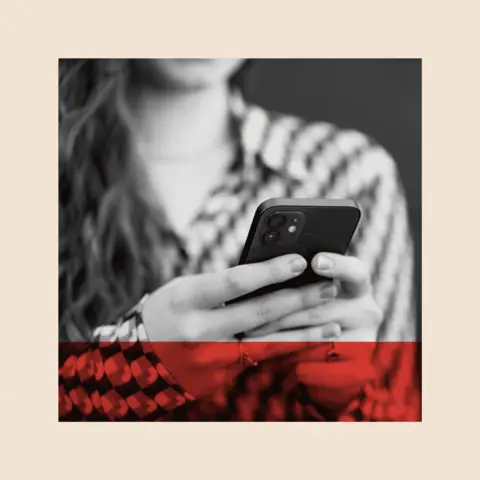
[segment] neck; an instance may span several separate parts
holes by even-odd
[[[230,127],[229,96],[228,85],[220,84],[207,89],[178,91],[172,90],[159,90],[152,88],[142,88],[139,92],[132,92],[131,101],[136,140],[140,149],[150,161],[162,161],[162,159],[187,158],[220,146],[228,142],[231,134]]]

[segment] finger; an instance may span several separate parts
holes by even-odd
[[[334,323],[330,324],[294,330],[278,332],[268,334],[258,337],[245,337],[243,341],[248,342],[317,342],[332,341],[338,339],[341,333],[341,327],[337,324]]]
[[[279,332],[255,338],[250,338],[246,337],[242,342],[245,349],[255,361],[260,361],[276,357],[290,354],[314,348],[318,346],[318,342],[325,342],[335,340],[339,331],[338,325],[315,327],[296,331],[284,332]]]
[[[280,283],[300,275],[307,266],[306,260],[299,255],[292,254],[279,257],[263,262],[237,266],[218,273],[211,273],[190,277],[187,288],[185,293],[190,306],[198,308],[212,308],[272,284]]]
[[[256,337],[269,334],[283,330],[287,330],[312,326],[318,326],[330,323],[329,318],[322,318],[321,314],[328,304],[332,302],[337,292],[337,287],[331,284],[323,286],[324,292],[326,292],[324,300],[310,306],[304,305],[304,308],[299,308],[287,313],[277,320],[267,323],[256,328],[245,332],[249,336]],[[336,315],[337,318],[341,318],[340,315]]]
[[[209,321],[205,328],[210,328],[210,334],[229,337],[239,333],[253,330],[263,325],[274,322],[283,317],[292,313],[306,309],[319,304],[336,293],[336,288],[326,284],[321,285],[310,285],[306,287],[295,289],[287,289],[250,300],[243,301],[225,308],[209,312]]]
[[[304,362],[297,364],[296,369],[297,379],[302,383],[310,387],[324,388],[329,389],[336,389],[340,390],[348,387],[361,385],[372,379],[375,374],[375,370],[373,366],[370,362],[362,362],[348,361],[346,362]]]
[[[296,366],[296,375],[297,381],[307,387],[309,395],[315,402],[333,410],[340,410],[346,407],[351,400],[360,393],[366,384],[375,377],[375,372],[371,364],[366,363],[361,365],[354,362],[337,362],[329,363],[314,362],[310,363],[301,363]]]
[[[354,296],[359,296],[371,292],[370,273],[365,263],[355,257],[341,255],[330,253],[319,253],[312,259],[311,266],[315,273],[330,278],[340,280],[344,291]]]
[[[376,327],[381,323],[382,316],[379,308],[370,296],[365,296],[360,298],[348,299],[337,299],[330,301],[324,302],[311,308],[295,312],[280,319],[248,333],[249,336],[255,337],[261,335],[265,335],[277,331],[309,327],[329,324],[334,323],[340,325],[342,330],[363,329],[368,329],[373,326]]]

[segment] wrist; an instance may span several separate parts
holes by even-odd
[[[159,346],[160,342],[154,340],[155,333],[155,322],[157,319],[153,308],[152,310],[151,294],[145,294],[135,308],[139,328],[139,332],[144,331],[139,335],[139,339],[146,349],[146,344],[149,345],[148,351],[154,356],[156,363],[156,370],[161,377],[168,385],[177,387],[168,390],[171,400],[176,399],[169,408],[173,408],[175,402],[175,408],[187,402],[195,401],[195,397],[184,389],[164,364]]]

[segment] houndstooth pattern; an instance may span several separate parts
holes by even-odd
[[[323,122],[308,124],[298,118],[265,111],[259,107],[246,105],[238,95],[232,99],[232,113],[237,122],[241,150],[220,184],[213,189],[184,237],[173,235],[164,269],[170,277],[225,269],[236,264],[257,206],[266,199],[283,197],[306,198],[350,198],[356,200],[362,211],[362,222],[352,242],[351,252],[366,262],[372,273],[374,296],[385,314],[379,337],[380,341],[416,341],[412,283],[413,259],[405,199],[393,159],[375,141],[359,132],[340,130],[333,125]],[[114,326],[100,326],[95,332],[96,343],[85,346],[80,354],[68,345],[61,345],[62,358],[59,379],[60,417],[65,419],[154,420],[332,420],[331,415],[312,403],[301,386],[291,382],[291,378],[278,362],[264,362],[259,368],[246,370],[229,391],[219,391],[201,402],[196,401],[177,384],[150,348],[138,309],[134,309]],[[412,387],[393,396],[390,389],[398,375],[414,375],[418,353],[411,345],[403,351],[394,351],[380,342],[376,358],[379,375],[337,420],[415,419],[418,415],[418,392]],[[90,365],[90,375],[85,374],[84,362]]]

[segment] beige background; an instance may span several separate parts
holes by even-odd
[[[224,479],[295,478],[306,475],[321,478],[422,478],[439,474],[452,478],[474,478],[478,472],[478,439],[474,428],[478,418],[478,340],[480,317],[477,306],[479,221],[478,205],[479,149],[478,90],[480,83],[478,62],[478,1],[435,2],[335,1],[325,6],[322,2],[228,1],[153,2],[125,2],[129,8],[112,1],[67,2],[3,0],[0,7],[0,44],[3,65],[0,71],[1,153],[1,241],[2,303],[0,363],[0,477],[5,478],[137,478],[145,473],[157,478],[215,477]],[[423,204],[424,232],[423,260],[424,423],[412,424],[57,424],[57,290],[58,230],[57,207],[57,59],[62,56],[95,57],[206,57],[422,57],[424,89],[423,170],[424,187]]]

